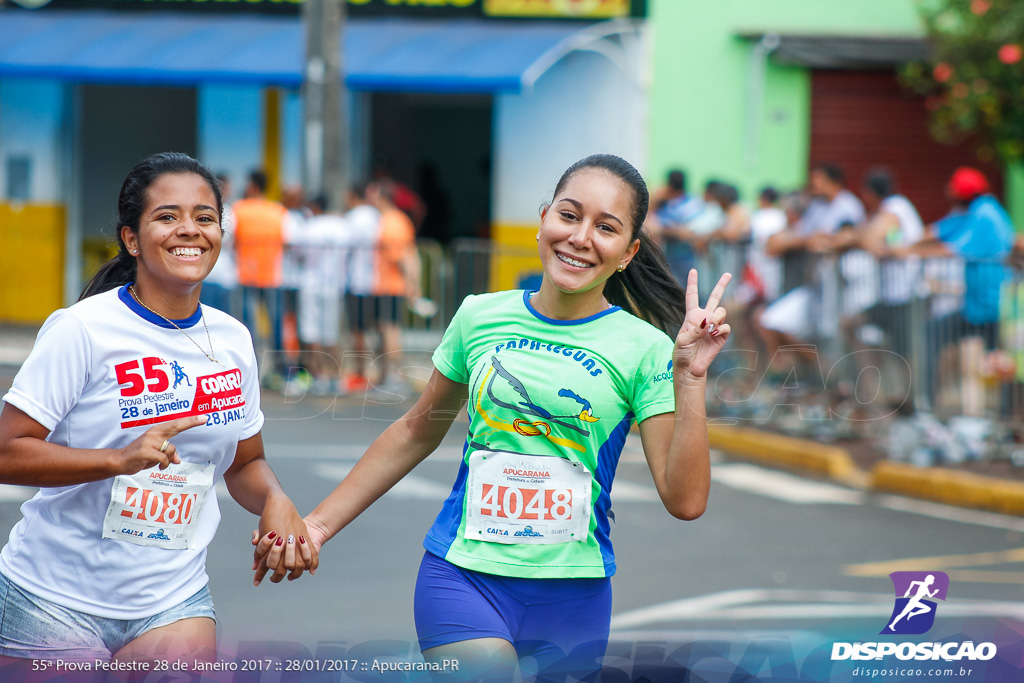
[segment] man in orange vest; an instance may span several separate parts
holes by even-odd
[[[243,292],[243,319],[259,349],[266,350],[268,340],[272,345],[272,350],[279,352],[283,349],[282,336],[283,301],[281,292],[283,253],[289,230],[288,214],[284,206],[265,197],[266,177],[261,170],[250,172],[244,197],[233,205],[235,220],[235,245],[239,284]],[[271,327],[269,340],[264,339],[258,330],[256,308],[260,301],[266,307]]]
[[[381,213],[376,247],[375,284],[373,295],[374,319],[381,338],[383,354],[378,358],[380,370],[378,387],[386,391],[399,391],[403,388],[401,380],[391,372],[400,362],[402,351],[399,323],[406,298],[413,300],[420,299],[420,262],[415,243],[415,228],[410,218],[395,204],[394,194],[395,184],[389,181],[378,181],[368,187],[367,198]]]

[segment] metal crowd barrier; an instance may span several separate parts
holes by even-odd
[[[776,303],[758,288],[749,268],[752,260],[763,259],[750,244],[718,244],[696,260],[702,283],[713,283],[722,271],[735,273],[726,301],[734,335],[711,370],[716,374],[709,387],[709,415],[779,424],[792,431],[824,439],[880,434],[890,422],[911,415],[929,415],[942,422],[980,420],[1016,435],[1024,410],[1024,271],[1020,264],[955,258],[876,259],[859,249],[840,254],[807,254],[796,273],[776,273],[780,280],[799,284],[806,298],[801,312],[803,333],[789,340],[793,346],[782,349],[795,358],[772,370],[772,354],[757,332],[764,311]],[[1024,446],[1015,449],[1024,465]]]
[[[350,333],[357,319],[372,320],[382,315],[380,302],[368,295],[378,254],[375,248],[340,246],[288,246],[284,253],[287,266],[281,287],[236,287],[225,295],[226,310],[249,326],[260,358],[270,350],[293,363],[296,347],[308,337],[332,339]],[[447,248],[432,240],[417,240],[419,263],[421,300],[415,301],[402,297],[398,326],[419,346],[437,343],[465,296],[511,287],[539,285],[540,264],[535,249],[496,245],[487,239],[456,239]],[[303,334],[312,323],[314,335]]]
[[[780,419],[779,405],[795,406],[803,422],[810,413],[854,421],[868,421],[923,411],[940,416],[984,416],[1006,422],[1024,415],[1024,270],[1020,265],[946,258],[876,259],[859,249],[840,254],[808,254],[794,266],[794,260],[768,258],[755,244],[718,242],[696,257],[703,299],[722,271],[734,273],[724,304],[729,308],[733,337],[712,370],[717,374],[708,398],[712,414],[767,421]],[[429,240],[418,240],[422,296],[434,304],[426,309],[406,306],[399,314],[402,331],[436,342],[466,295],[511,288],[538,288],[542,272],[535,248],[498,245],[486,239],[457,239],[446,247]],[[772,377],[770,354],[757,329],[763,313],[785,294],[783,283],[798,283],[807,293],[803,336],[793,339],[805,361],[794,364],[789,378]],[[254,328],[264,348],[274,348],[274,331],[267,328],[268,321],[302,313],[294,308],[301,295],[290,302],[288,292],[267,291],[232,299],[235,309],[242,298],[264,323]],[[318,248],[314,256],[348,264],[361,255],[349,248]],[[344,299],[346,282],[331,279],[313,284]],[[346,332],[346,306],[341,306],[342,333]],[[968,290],[973,300],[963,300]]]

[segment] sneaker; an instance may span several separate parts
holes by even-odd
[[[302,373],[298,373],[285,382],[284,389],[284,396],[291,398],[295,398],[304,396],[311,386],[312,382],[308,374]]]
[[[369,381],[365,376],[359,375],[349,375],[344,382],[344,387],[346,392],[354,392],[365,391],[369,385]]]
[[[389,402],[403,401],[411,398],[412,391],[408,384],[396,377],[389,377],[381,383],[373,386],[374,395],[375,394],[389,398]]]
[[[326,378],[315,378],[310,385],[310,390],[313,395],[322,397],[331,395],[331,381]]]

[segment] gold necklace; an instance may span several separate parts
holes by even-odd
[[[134,289],[133,285],[129,285],[129,290],[137,302],[147,310],[163,319],[181,332],[212,362],[224,367],[223,363],[216,360],[212,340],[200,305],[201,319],[204,325],[210,347],[210,353],[208,353],[183,329],[170,319],[157,312],[142,302],[137,293]]]

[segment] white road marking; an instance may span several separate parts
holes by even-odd
[[[660,499],[656,489],[653,484],[645,485],[633,483],[622,479],[616,478],[612,484],[611,499],[613,504],[633,502],[651,503],[650,502],[660,503]]]
[[[746,464],[721,464],[712,468],[712,480],[736,489],[796,504],[842,504],[851,505],[864,503],[865,493],[826,483],[808,480],[786,473]]]
[[[925,501],[890,495],[878,495],[873,500],[880,506],[888,509],[928,516],[944,520],[976,525],[1005,529],[1024,533],[1024,519],[1000,514],[966,509]]]
[[[611,618],[611,629],[633,628],[653,623],[686,619],[700,615],[721,608],[765,599],[767,591],[751,589],[728,591],[692,598],[678,600],[638,609],[615,615]]]
[[[446,486],[417,475],[408,474],[385,495],[397,498],[443,501],[449,494],[451,490],[451,485]],[[333,481],[340,482],[353,467],[355,463],[317,463],[313,469],[315,475]]]
[[[33,497],[38,489],[33,487],[9,485],[0,485],[0,502],[23,502]]]
[[[633,629],[666,622],[719,620],[828,619],[876,617],[886,618],[892,613],[894,600],[892,595],[849,592],[778,589],[741,589],[673,601],[625,612],[612,616],[611,625],[612,630]],[[1024,621],[1024,602],[956,600],[944,602],[941,608],[943,616],[975,616],[1011,618]]]
[[[280,442],[267,442],[265,447],[268,461],[272,464],[277,459],[307,459],[341,461],[354,463],[363,455],[370,443],[357,445],[323,444],[300,444]],[[463,458],[461,445],[459,446],[442,446],[429,456],[430,462],[451,461],[459,461]]]

